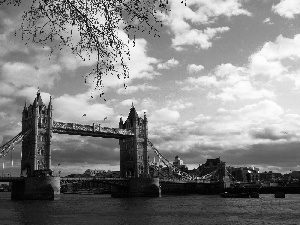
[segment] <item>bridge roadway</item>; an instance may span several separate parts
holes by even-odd
[[[55,121],[53,121],[52,128],[52,132],[55,133],[72,135],[91,136],[96,137],[111,138],[120,139],[129,138],[134,136],[133,132],[130,130],[115,128],[103,127],[98,124],[89,125],[85,125],[73,123],[67,123]]]

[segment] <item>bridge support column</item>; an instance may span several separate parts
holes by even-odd
[[[159,184],[159,178],[144,178],[140,177],[138,178],[130,178],[129,181],[129,186],[127,187],[116,186],[112,186],[111,191],[111,196],[114,197],[161,197],[161,188]]]
[[[22,180],[17,182],[13,182],[12,185],[11,199],[14,200],[55,200],[60,198],[60,177],[52,177],[48,176],[50,177],[27,177]]]

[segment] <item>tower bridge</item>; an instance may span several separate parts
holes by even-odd
[[[52,199],[59,198],[60,190],[60,186],[62,182],[71,182],[67,179],[53,176],[51,168],[51,139],[53,133],[118,139],[120,147],[120,179],[114,180],[103,179],[103,182],[112,184],[112,196],[155,196],[157,197],[161,195],[161,188],[159,182],[159,178],[152,178],[149,172],[149,167],[159,171],[159,169],[154,163],[149,160],[148,153],[148,148],[153,151],[162,162],[183,180],[192,180],[191,176],[181,171],[166,159],[154,146],[148,138],[148,121],[146,115],[139,117],[133,105],[125,122],[120,117],[119,128],[102,127],[98,124],[86,125],[71,123],[60,122],[53,119],[53,110],[51,97],[48,105],[44,105],[39,90],[33,103],[28,106],[25,104],[22,114],[22,131],[8,142],[0,148],[0,159],[13,149],[15,145],[22,141],[21,173],[21,177],[11,178],[12,186],[12,199]],[[0,178],[0,182],[7,181],[7,178]]]

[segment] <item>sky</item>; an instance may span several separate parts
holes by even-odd
[[[147,114],[149,139],[160,152],[173,163],[177,154],[190,169],[196,168],[210,158],[220,157],[228,166],[252,166],[259,167],[261,172],[268,171],[287,173],[292,170],[300,170],[300,74],[300,0],[186,0],[186,6],[179,0],[173,0],[168,2],[171,12],[167,15],[159,15],[163,22],[159,37],[142,33],[137,34],[135,45],[130,41],[131,58],[127,62],[130,78],[125,81],[128,88],[124,89],[124,81],[112,76],[104,77],[105,95],[100,98],[91,81],[84,83],[84,77],[95,67],[96,57],[91,56],[89,60],[84,61],[71,53],[70,49],[57,50],[50,54],[50,47],[29,42],[25,43],[17,31],[21,27],[23,13],[26,7],[0,6],[0,145],[4,144],[21,131],[22,112],[25,102],[32,103],[39,87],[46,105],[52,95],[54,120],[58,121],[91,124],[96,122],[108,127],[117,127],[121,116],[125,121],[133,103],[139,115]],[[87,169],[119,170],[119,140],[54,134],[52,140],[52,168],[56,173],[60,170],[63,175],[74,173],[82,173]],[[13,151],[14,164],[11,169],[9,154],[0,161],[5,163],[5,172],[13,171],[13,175],[20,175],[20,144]],[[150,159],[154,157],[153,151],[149,148]]]

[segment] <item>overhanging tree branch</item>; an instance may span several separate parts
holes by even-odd
[[[133,37],[133,42],[135,45],[135,38],[137,33],[147,31],[155,36],[159,36],[159,32],[155,25],[163,25],[157,16],[157,12],[168,12],[168,0],[32,0],[32,4],[30,8],[23,16],[23,23],[21,27],[22,38],[44,45],[51,47],[51,53],[56,49],[60,50],[65,46],[69,46],[73,53],[79,56],[84,60],[87,60],[95,54],[97,55],[97,62],[95,67],[88,76],[93,76],[96,90],[100,91],[100,96],[104,95],[102,77],[108,75],[115,75],[120,79],[124,79],[124,87],[126,87],[125,81],[129,76],[129,69],[126,63],[130,58],[129,43],[130,37]],[[17,5],[26,0],[0,0],[0,5],[4,3]],[[128,36],[128,42],[126,43],[120,38],[118,33],[122,27]],[[79,33],[79,40],[76,39],[75,33]]]

